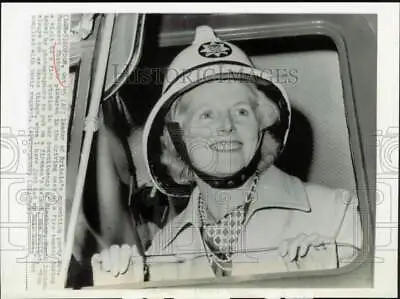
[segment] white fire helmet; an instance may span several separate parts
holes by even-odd
[[[196,30],[193,43],[178,54],[169,66],[164,79],[162,93],[160,98],[153,108],[145,124],[143,136],[143,151],[147,169],[155,186],[160,191],[169,196],[189,196],[192,186],[185,186],[177,184],[172,178],[160,160],[161,152],[161,138],[165,125],[165,118],[172,104],[185,93],[200,85],[211,81],[222,80],[236,80],[252,82],[272,100],[279,109],[280,115],[278,129],[282,149],[287,139],[290,126],[291,110],[286,92],[280,85],[272,82],[269,73],[256,68],[248,57],[241,49],[229,42],[223,41],[214,35],[213,29],[208,26],[198,26]]]

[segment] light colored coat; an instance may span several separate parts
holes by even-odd
[[[284,273],[289,271],[331,269],[343,266],[356,258],[362,245],[362,232],[357,197],[342,189],[332,189],[314,184],[305,183],[296,178],[285,173],[273,166],[260,175],[255,198],[249,208],[246,220],[239,239],[238,252],[232,256],[232,276],[244,276],[257,274]],[[210,265],[200,231],[200,220],[198,210],[199,188],[194,188],[187,208],[155,235],[151,246],[146,253],[151,282],[203,279],[207,279],[215,277]],[[310,250],[305,258],[300,263],[290,263],[279,254],[278,247],[286,239],[294,238],[300,234],[313,234],[313,232],[335,241],[332,245],[328,245],[326,250]],[[127,273],[115,280],[106,274],[96,273],[98,285],[105,284],[143,282],[143,270],[140,257],[130,267]]]
[[[362,234],[357,197],[342,189],[331,189],[318,185],[304,183],[297,178],[286,174],[277,168],[273,166],[260,176],[255,198],[250,206],[244,228],[241,232],[238,251],[244,253],[234,254],[232,275],[237,276],[241,275],[275,273],[306,269],[313,270],[324,268],[334,268],[348,263],[356,257],[362,243]],[[186,279],[212,278],[214,275],[209,264],[199,228],[200,220],[197,210],[199,191],[196,187],[193,192],[187,208],[156,235],[147,253],[150,266],[150,281]],[[313,256],[307,263],[293,267],[280,257],[277,249],[284,239],[293,238],[302,233],[309,234],[315,233],[336,241],[336,246],[332,246],[328,251],[320,252],[309,252]]]

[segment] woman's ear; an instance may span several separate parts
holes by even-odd
[[[280,117],[279,110],[276,104],[271,100],[267,97],[266,97],[264,93],[258,90],[257,93],[258,105],[256,114],[258,119],[260,123],[261,128],[264,129],[269,127],[276,123],[279,119]]]

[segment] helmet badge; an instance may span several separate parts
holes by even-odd
[[[221,58],[229,56],[232,52],[232,50],[230,46],[223,42],[217,41],[212,41],[205,43],[201,44],[198,50],[198,53],[202,56],[208,58]]]

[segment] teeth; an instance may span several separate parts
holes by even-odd
[[[214,143],[211,147],[215,150],[220,151],[230,151],[239,149],[241,147],[241,143],[239,142],[219,142],[215,144]]]

